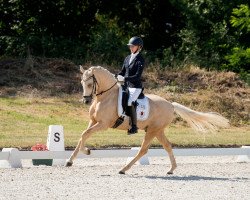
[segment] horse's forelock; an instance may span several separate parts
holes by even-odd
[[[82,75],[82,79],[84,80],[88,79],[92,74],[93,76],[92,70],[88,69],[87,71],[86,69]]]
[[[95,70],[95,69],[96,68],[92,67],[88,69],[87,72],[88,75],[93,75]]]

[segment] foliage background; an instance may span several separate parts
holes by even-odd
[[[172,68],[181,67],[192,64],[209,69],[226,70],[240,73],[245,80],[249,79],[250,54],[249,50],[250,44],[250,25],[248,0],[233,0],[229,1],[217,0],[103,0],[33,0],[0,0],[0,57],[26,57],[28,53],[33,56],[56,58],[66,58],[78,63],[89,62],[95,64],[104,64],[120,66],[124,57],[128,52],[126,45],[129,38],[135,35],[141,36],[145,42],[144,54],[148,62],[158,62],[162,68]]]
[[[0,134],[0,147],[13,146],[27,147],[46,139],[48,124],[63,124],[68,135],[66,142],[68,146],[74,146],[79,138],[79,133],[87,126],[88,116],[87,106],[82,113],[82,106],[78,101],[81,97],[80,79],[77,64],[98,64],[104,66],[114,73],[118,72],[125,56],[130,53],[126,45],[130,37],[137,35],[143,38],[144,44],[143,54],[147,62],[147,66],[143,79],[145,83],[145,92],[158,95],[172,102],[176,101],[193,109],[206,112],[211,110],[220,113],[230,120],[231,125],[236,127],[225,130],[217,135],[208,135],[205,141],[200,135],[195,135],[178,116],[175,121],[177,125],[173,125],[167,133],[173,143],[179,146],[230,145],[249,145],[249,99],[250,89],[241,79],[249,82],[250,56],[250,17],[249,0],[115,0],[0,0]],[[111,132],[95,135],[88,145],[100,147],[121,145],[119,146],[140,145],[144,133],[140,133],[133,138],[121,136],[113,129]],[[13,123],[16,128],[13,133]]]

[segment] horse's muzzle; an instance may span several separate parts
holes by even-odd
[[[92,97],[90,96],[84,96],[83,99],[82,99],[84,104],[90,104],[92,101]]]

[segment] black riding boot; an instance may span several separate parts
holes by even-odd
[[[128,130],[128,135],[137,133],[138,132],[137,123],[137,115],[136,110],[134,105],[130,106],[128,106],[128,108],[131,120],[131,129]]]

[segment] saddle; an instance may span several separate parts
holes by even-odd
[[[129,116],[128,110],[127,106],[128,108],[129,91],[127,87],[123,85],[121,85],[119,89],[118,102],[118,114],[119,118],[116,121],[112,128],[116,128],[117,127],[123,123],[125,117]],[[148,97],[145,96],[142,88],[142,91],[138,98],[134,104],[137,114],[137,120],[139,121],[143,121],[147,119],[149,114],[149,109],[150,111]]]
[[[129,115],[128,112],[128,106],[129,92],[128,88],[124,85],[121,85],[122,89],[122,107],[124,112],[127,116]],[[138,98],[139,99],[144,99],[145,97],[144,93],[143,92],[144,88],[142,88],[142,90]],[[137,108],[138,104],[137,100],[136,102],[134,102],[135,109]]]

